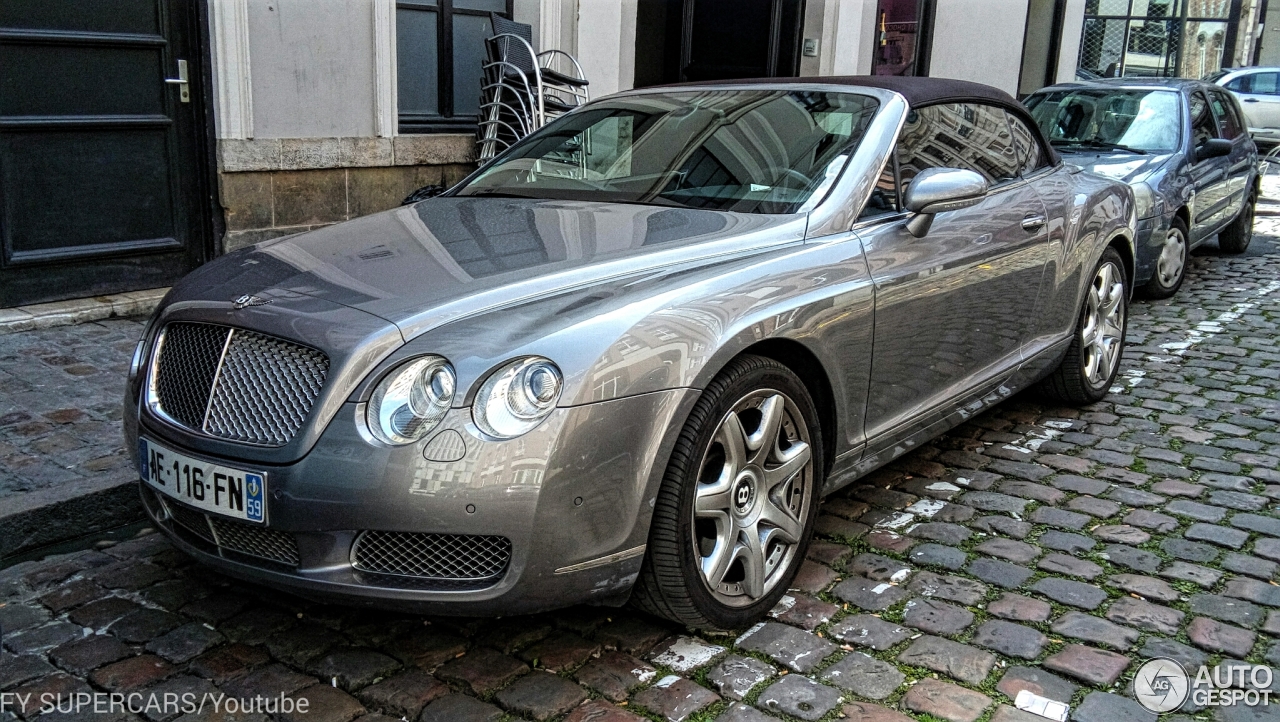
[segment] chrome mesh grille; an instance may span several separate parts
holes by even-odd
[[[321,389],[328,369],[328,360],[323,354],[315,350],[251,331],[236,330],[230,338],[210,405],[204,430],[217,437],[263,445],[277,446],[288,442],[301,427]]]
[[[352,551],[353,565],[357,570],[382,574],[444,580],[472,580],[495,579],[504,573],[510,561],[511,543],[506,537],[494,536],[366,531],[357,538]]]
[[[209,517],[219,547],[244,554],[294,566],[299,565],[299,555],[297,546],[293,535],[273,529],[213,517]]]
[[[296,567],[301,562],[296,542],[292,534],[269,528],[205,514],[197,510],[164,498],[162,503],[174,522],[204,540],[218,547],[219,551],[229,551]]]
[[[256,332],[208,324],[182,322],[167,325],[155,361],[148,403],[169,419],[196,432],[223,439],[265,446],[280,446],[289,442],[301,427],[319,395],[329,368],[328,358],[317,350]]]
[[[159,347],[154,384],[163,411],[174,420],[193,429],[201,428],[208,404],[209,391],[213,385],[230,328],[203,324],[170,324],[166,329],[163,344]]]

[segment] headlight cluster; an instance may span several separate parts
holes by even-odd
[[[377,439],[391,445],[403,445],[419,440],[436,427],[453,405],[456,389],[456,375],[448,360],[438,356],[423,356],[404,363],[392,370],[376,386],[367,406],[367,425]],[[526,357],[511,361],[491,374],[478,391],[472,409],[474,423],[486,435],[501,439],[510,439],[531,431],[555,409],[564,385],[560,371],[551,360],[540,357]]]
[[[452,366],[443,358],[436,356],[425,356],[401,365],[388,374],[376,387],[368,405],[368,425],[373,434],[384,443],[399,445],[417,441],[437,425],[451,407],[455,393],[456,379]]]
[[[532,430],[556,407],[562,388],[562,377],[557,367],[546,358],[530,357],[511,362],[493,373],[482,386],[473,405],[473,420],[484,433],[497,438],[512,438]]]

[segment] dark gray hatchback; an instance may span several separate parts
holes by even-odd
[[[1251,241],[1254,209],[1258,193],[1258,156],[1235,98],[1213,84],[1194,80],[1120,78],[1061,84],[1040,90],[1024,100],[1042,131],[1066,161],[1096,173],[1129,183],[1134,189],[1137,205],[1137,265],[1135,285],[1152,298],[1170,297],[1180,288],[1190,250],[1217,235],[1223,252],[1242,253]]]

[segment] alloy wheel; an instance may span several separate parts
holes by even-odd
[[[1109,382],[1120,359],[1125,323],[1124,287],[1122,271],[1113,263],[1107,262],[1100,266],[1088,292],[1085,310],[1085,322],[1081,330],[1082,361],[1084,376],[1093,387]]]
[[[1186,238],[1178,227],[1171,227],[1168,232],[1159,257],[1156,271],[1163,286],[1169,288],[1176,285],[1184,270],[1187,247]]]
[[[748,394],[735,403],[721,421],[701,461],[693,508],[693,541],[702,580],[719,602],[736,607],[749,605],[772,591],[785,575],[799,547],[810,505],[814,502],[814,474],[809,429],[792,399],[775,390],[763,389]]]

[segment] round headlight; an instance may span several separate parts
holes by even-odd
[[[481,431],[490,436],[498,438],[513,438],[534,429],[556,407],[563,385],[561,373],[552,361],[540,357],[529,357],[513,361],[494,372],[484,383],[478,393],[473,408],[473,419]]]
[[[393,445],[403,445],[419,440],[437,425],[452,405],[456,384],[455,373],[448,361],[438,356],[426,356],[405,363],[388,373],[376,387],[367,406],[367,424],[374,436],[385,443]]]

